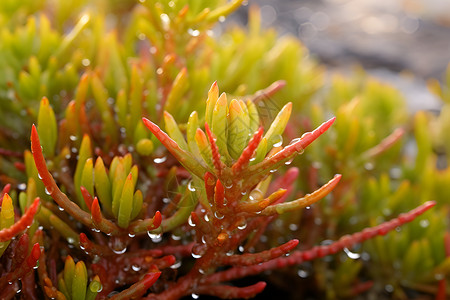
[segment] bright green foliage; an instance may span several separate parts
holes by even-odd
[[[75,264],[74,260],[71,256],[67,256],[63,272],[60,274],[58,282],[58,288],[60,292],[64,295],[67,300],[88,300],[95,299],[97,293],[101,291],[102,286],[98,277],[99,276],[95,276],[88,286],[88,276],[86,267],[83,261],[80,261]]]

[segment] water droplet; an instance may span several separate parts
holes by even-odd
[[[262,200],[264,195],[263,195],[262,191],[258,189],[253,189],[255,190],[252,190],[249,196],[249,199],[252,201],[257,201]]]
[[[305,270],[300,269],[297,273],[299,277],[303,278],[307,278],[309,275],[309,273]]]
[[[289,159],[291,160],[286,161],[285,164],[286,165],[290,165],[293,161],[293,159]]]
[[[394,291],[394,287],[391,285],[389,284],[385,286],[385,290],[389,293],[392,293]]]
[[[233,183],[231,179],[227,180],[224,182],[224,187],[227,189],[231,189],[233,187]]]
[[[21,289],[18,289],[16,292],[16,294],[20,294],[21,293]]]
[[[192,248],[191,253],[192,257],[197,259],[198,258],[202,257],[205,254],[207,246],[206,245],[201,243],[196,243]]]
[[[274,136],[272,140],[273,144],[273,147],[281,147],[283,143],[283,139],[281,135],[277,135],[275,136]]]
[[[351,252],[348,248],[344,248],[344,251],[350,259],[359,259],[361,255],[359,253]]]
[[[166,161],[167,159],[167,158],[165,155],[164,157],[156,158],[154,159],[154,163],[159,164],[160,164]]]
[[[305,207],[305,209],[310,210],[311,208],[312,207],[309,206]]]
[[[149,231],[148,234],[148,235],[151,239],[153,243],[158,243],[162,241],[162,234],[154,234]]]
[[[289,227],[290,230],[293,231],[299,230],[298,229],[298,225],[296,224],[290,224]]]
[[[188,186],[189,191],[194,192],[196,191],[195,187],[193,186],[193,182],[191,181],[189,182],[187,188]]]
[[[199,295],[194,293],[192,293],[191,296],[193,299],[198,299],[199,297]]]
[[[445,278],[445,275],[441,273],[436,273],[438,274],[435,274],[434,278],[439,281]]]
[[[128,233],[128,236],[131,238],[135,237],[135,234],[131,233]]]
[[[222,23],[225,22],[226,18],[225,16],[224,16],[220,16],[218,20],[220,20],[218,21]]]
[[[170,29],[170,19],[168,15],[163,13],[163,14],[160,15],[161,22],[164,30],[167,31]]]
[[[42,177],[40,173],[38,173],[38,177],[41,181],[42,179]]]
[[[211,221],[210,220],[208,214],[205,214],[204,216],[204,220],[207,222]]]
[[[196,225],[193,221],[190,215],[188,219],[188,223],[191,227],[195,227]]]
[[[53,193],[53,188],[51,187],[47,188],[45,188],[45,192],[47,195],[51,195],[52,191]]]
[[[368,171],[370,171],[374,169],[374,164],[370,162],[366,162],[368,163],[365,163],[364,168]]]
[[[424,219],[419,222],[421,223],[419,223],[422,228],[424,228],[428,227],[430,223],[429,220],[425,219]]]
[[[112,249],[114,253],[119,255],[125,253],[127,249],[125,246],[123,249]]]
[[[100,229],[94,228],[90,229],[94,232],[98,232],[96,233],[100,232]]]
[[[214,214],[215,218],[219,219],[220,220],[224,218],[224,214],[223,216],[220,212],[216,211]]]
[[[278,169],[273,169],[268,172],[272,173],[275,173],[277,170]]]
[[[172,233],[171,238],[176,241],[181,240],[181,236],[174,234],[173,235]]]
[[[243,222],[240,224],[239,224],[237,228],[240,230],[244,230],[247,226],[247,224],[245,221]]]
[[[133,271],[137,272],[141,270],[141,267],[138,265],[134,265],[134,263],[131,267]]]
[[[242,253],[246,250],[245,249],[242,245],[238,247],[238,251]]]
[[[200,35],[200,31],[199,30],[195,30],[190,28],[188,30],[188,34],[194,37],[196,37]]]
[[[181,267],[182,264],[181,261],[179,261],[177,262],[171,266],[169,267],[172,269],[179,269],[177,268]]]
[[[17,188],[20,190],[25,190],[27,186],[25,183],[21,183],[19,184],[18,184]]]
[[[69,237],[68,236],[67,241],[69,244],[74,244],[75,243],[75,239],[71,237]]]
[[[235,253],[233,252],[235,251],[231,250],[227,252],[226,253],[227,256],[231,256]]]

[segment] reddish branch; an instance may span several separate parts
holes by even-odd
[[[161,272],[155,272],[153,273],[149,273],[144,276],[141,280],[134,284],[129,288],[122,292],[110,298],[111,300],[132,299],[139,298],[143,296],[150,287],[154,284],[161,274]]]
[[[220,155],[218,147],[216,143],[216,139],[214,135],[211,131],[207,123],[205,123],[205,130],[209,140],[212,153],[212,161],[216,171],[217,176],[220,178],[222,171],[225,167],[224,163],[220,160]]]
[[[298,245],[299,241],[294,239],[286,243],[277,247],[258,253],[250,254],[250,253],[239,255],[226,256],[222,260],[223,265],[235,265],[248,266],[257,264],[265,262],[281,256],[286,254]]]
[[[200,286],[194,289],[194,293],[212,296],[217,297],[224,299],[245,299],[252,298],[263,291],[266,286],[266,282],[259,282],[253,285],[245,287],[239,287],[224,285],[214,285]]]
[[[31,141],[31,148],[36,167],[43,183],[50,195],[58,204],[61,207],[66,211],[72,216],[85,225],[92,228],[92,223],[91,219],[90,214],[81,209],[81,208],[67,197],[58,187],[55,181],[50,173],[47,168],[39,138],[35,125],[32,126]]]
[[[3,289],[9,282],[13,282],[21,278],[29,272],[31,272],[36,265],[41,253],[40,247],[37,242],[32,248],[30,253],[27,257],[22,259],[22,260],[13,271],[5,275],[0,278],[0,289]],[[21,250],[16,249],[16,253]],[[26,246],[27,250],[28,250],[28,244]]]
[[[238,173],[247,166],[249,162],[256,150],[262,138],[264,130],[261,126],[249,142],[247,146],[243,151],[241,155],[237,161],[233,164],[232,169],[233,173],[236,174]]]
[[[83,186],[81,186],[80,189],[82,196],[86,205],[90,210],[92,205],[93,200],[92,196],[87,189]]]
[[[4,242],[9,240],[11,239],[18,234],[23,231],[29,226],[32,224],[35,215],[39,206],[39,198],[36,198],[32,204],[21,218],[11,226],[11,227],[0,230],[0,242]]]
[[[261,273],[265,271],[280,268],[287,266],[300,264],[307,261],[333,254],[345,248],[349,248],[356,244],[360,243],[379,235],[384,235],[398,227],[404,224],[412,221],[418,216],[422,214],[436,204],[434,201],[430,201],[406,213],[401,214],[396,218],[371,228],[367,228],[360,232],[344,236],[337,241],[329,245],[317,246],[305,251],[297,251],[293,252],[287,257],[282,257],[257,265],[246,267],[234,267],[227,270],[210,275],[202,279],[201,284],[214,284],[218,282],[230,281],[236,279]]]

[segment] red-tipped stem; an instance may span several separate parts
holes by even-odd
[[[32,204],[21,218],[11,226],[11,227],[0,230],[0,242],[4,242],[9,240],[24,230],[29,226],[30,226],[38,209],[39,205],[39,198],[36,198]]]
[[[238,173],[244,168],[248,165],[248,164],[259,144],[262,138],[264,130],[263,127],[260,127],[249,142],[247,146],[243,151],[241,155],[237,161],[233,164],[232,169],[234,173]]]
[[[212,153],[212,161],[216,171],[217,174],[220,178],[223,168],[225,167],[224,163],[220,160],[220,155],[218,147],[216,143],[216,139],[214,135],[211,131],[207,123],[205,123],[205,130],[209,140]]]

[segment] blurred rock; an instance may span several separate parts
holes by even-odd
[[[256,4],[261,8],[263,26],[276,28],[282,34],[292,34],[300,38],[314,56],[327,65],[345,71],[353,68],[356,63],[368,70],[375,69],[377,76],[394,84],[399,84],[398,88],[408,95],[407,99],[413,103],[412,110],[422,109],[437,109],[438,102],[426,89],[425,80],[431,77],[441,80],[450,58],[450,0],[392,0],[388,1],[366,0],[250,0],[249,5]],[[413,79],[398,78],[394,81],[397,72],[407,71],[417,76],[412,84],[406,84]],[[246,13],[245,9],[237,14],[245,23]]]

